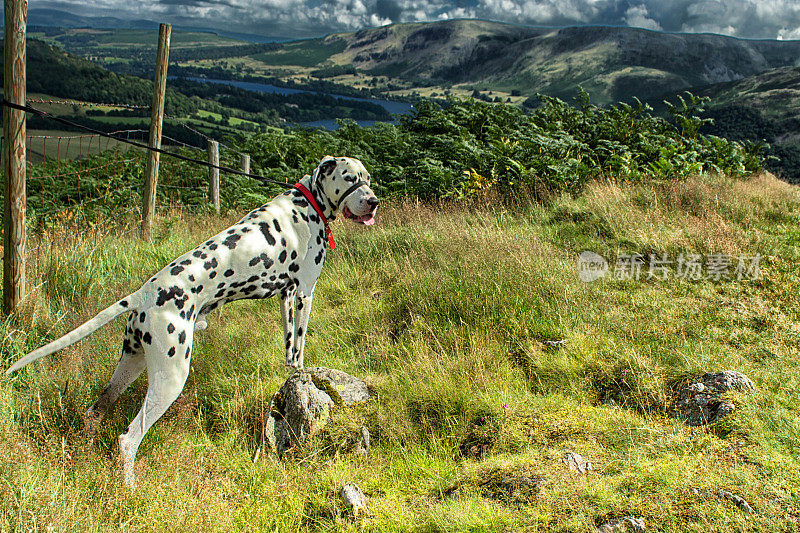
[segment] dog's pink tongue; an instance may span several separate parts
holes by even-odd
[[[360,222],[361,222],[365,225],[369,226],[374,224],[375,222],[374,216],[371,214],[364,216],[360,218]]]

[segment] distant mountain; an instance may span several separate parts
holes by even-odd
[[[28,25],[35,26],[52,26],[66,28],[80,28],[87,27],[96,28],[147,29],[158,29],[159,23],[153,21],[141,19],[131,20],[127,20],[114,17],[93,17],[83,16],[60,10],[40,8],[33,8],[28,10]]]
[[[160,23],[151,20],[141,19],[127,20],[114,17],[95,17],[78,15],[61,10],[42,8],[28,9],[28,25],[67,28],[122,29],[158,30]],[[228,32],[202,27],[179,25],[174,25],[174,29],[185,31],[213,33],[219,35],[248,42],[262,43],[280,41],[284,39],[246,33]]]
[[[600,103],[622,100],[635,96],[645,99],[672,90],[740,79],[773,68],[800,65],[800,41],[746,40],[711,34],[673,34],[628,27],[601,27],[535,28],[473,20],[455,20],[430,23],[398,24],[346,34],[329,35],[325,42],[345,41],[345,50],[329,58],[332,63],[352,65],[364,72],[440,84],[472,84],[498,90],[520,90],[524,95],[538,92],[561,97],[573,97],[580,84]]]

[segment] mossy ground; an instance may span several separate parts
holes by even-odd
[[[380,209],[380,222],[371,229],[336,223],[337,250],[330,254],[317,289],[306,351],[307,364],[337,368],[366,379],[375,396],[368,404],[333,418],[321,445],[282,461],[267,456],[253,462],[269,400],[285,379],[277,301],[232,303],[209,317],[209,328],[196,336],[192,371],[182,396],[143,441],[137,468],[139,488],[134,494],[122,488],[115,439],[139,408],[146,385],[144,377],[123,395],[92,442],[84,435],[81,417],[113,372],[121,337],[119,322],[0,383],[0,531],[313,531],[589,531],[608,516],[644,516],[649,531],[791,531],[800,528],[800,452],[799,283],[800,201],[796,189],[763,175],[745,181],[706,176],[663,185],[591,184],[580,197],[561,196],[544,205],[503,206],[491,201],[469,207],[398,202]],[[132,237],[68,243],[30,265],[32,277],[43,275],[23,312],[1,324],[3,365],[84,321],[111,302],[131,291],[173,258],[237,219],[239,212],[225,217],[177,214],[161,219],[152,245]],[[578,278],[577,255],[589,249],[609,258],[625,253],[762,255],[760,280],[607,280],[584,283]],[[688,375],[723,369],[741,370],[756,383],[755,393],[735,398],[739,411],[715,427],[689,427],[668,415],[671,386]],[[541,490],[532,498],[489,498],[486,489],[499,472],[541,477]],[[364,423],[372,432],[373,455],[363,459],[325,447]],[[351,522],[335,495],[337,487],[352,480],[369,496],[369,515]],[[693,497],[689,489],[730,491],[744,497],[756,511],[747,516],[728,501]],[[596,471],[586,475],[568,471],[559,459],[569,449],[590,457]],[[462,452],[469,438],[482,445],[479,455]],[[563,339],[567,343],[550,347],[545,341]],[[609,389],[615,402],[600,402]]]

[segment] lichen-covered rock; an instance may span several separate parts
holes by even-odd
[[[354,483],[348,483],[343,486],[339,492],[345,506],[354,518],[364,514],[367,509],[367,501],[366,497],[358,485]]]
[[[366,427],[362,426],[359,437],[354,448],[354,451],[357,455],[368,456],[370,453],[371,448],[370,443],[370,433]]]
[[[272,398],[269,409],[269,416],[264,428],[264,438],[270,450],[280,455],[319,432],[329,420],[331,410],[337,406],[351,406],[368,399],[369,395],[366,385],[363,381],[338,370],[321,367],[311,367],[295,373],[289,377],[277,393]]]
[[[722,396],[727,392],[734,391],[745,393],[755,390],[751,380],[739,372],[727,370],[719,372],[702,374],[704,375],[691,379],[680,387],[675,405],[675,414],[687,424],[693,426],[697,426],[714,423],[734,412],[736,407]]]
[[[736,505],[740,510],[748,514],[753,513],[753,510],[749,503],[740,496],[725,490],[710,491],[706,490],[699,490],[695,488],[692,488],[688,491],[693,495],[703,500],[725,499],[730,501]]]
[[[571,451],[567,451],[564,455],[561,460],[571,471],[577,471],[581,473],[587,473],[593,470],[592,463],[582,456],[581,455]]]
[[[611,520],[604,523],[597,528],[598,533],[619,533],[628,532],[643,533],[645,530],[645,523],[643,518],[637,518],[629,516]]]

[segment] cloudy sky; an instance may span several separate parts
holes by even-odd
[[[319,36],[333,32],[380,26],[394,22],[429,21],[459,18],[475,18],[538,26],[587,25],[597,24],[629,26],[674,32],[710,32],[748,38],[800,39],[800,0],[459,0],[96,0],[88,3],[59,0],[30,3],[30,7],[52,7],[88,16],[107,15],[123,18],[139,18],[277,37],[302,37]]]

